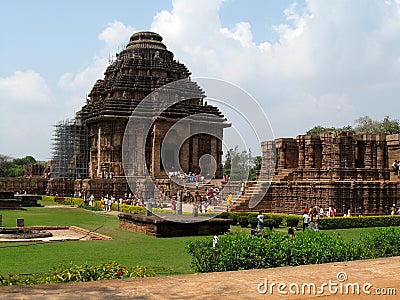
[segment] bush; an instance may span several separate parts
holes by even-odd
[[[240,226],[243,228],[247,228],[249,224],[249,220],[247,216],[240,216],[238,221]]]
[[[257,228],[258,222],[258,221],[257,217],[253,216],[246,217],[248,218],[248,223],[249,223],[251,228],[253,229]]]
[[[319,232],[307,231],[292,238],[280,232],[269,231],[260,236],[243,233],[220,236],[217,244],[213,248],[211,239],[207,240],[194,241],[188,242],[187,251],[192,257],[191,265],[195,272],[231,271],[236,270],[285,266],[295,266],[309,264],[316,264],[372,258],[395,256],[400,255],[400,228],[391,227],[378,229],[356,241],[352,240],[346,241],[338,234],[326,234]]]
[[[275,221],[275,225],[273,226],[276,228],[280,228],[278,227],[282,224],[283,220],[287,217],[285,215],[275,214],[268,214],[267,216],[269,217]]]
[[[128,268],[126,266],[113,262],[107,262],[109,263],[104,263],[94,266],[89,266],[88,264],[82,265],[77,265],[72,263],[68,265],[59,267],[48,272],[29,275],[19,275],[9,274],[8,277],[0,275],[0,285],[20,285],[43,284],[52,283],[75,282],[81,282],[116,279],[146,277],[151,277],[155,275],[153,270],[147,267],[139,266]]]
[[[221,218],[230,219],[232,220],[232,225],[236,225],[241,216],[242,217],[246,216],[251,218],[256,217],[257,217],[258,213],[254,212],[223,212],[217,217]],[[265,219],[266,218],[273,219],[275,222],[274,228],[279,228],[279,227],[287,217],[287,215],[281,214],[264,214]]]
[[[271,231],[274,227],[276,227],[276,221],[273,219],[266,218],[266,220],[264,217],[264,227],[266,228],[270,228]]]
[[[296,228],[298,225],[300,221],[300,217],[294,216],[289,216],[287,217],[286,218],[286,224],[289,228],[290,227],[292,226]]]
[[[400,216],[383,215],[385,216],[374,216],[352,217],[344,217],[324,218],[320,218],[318,223],[320,229],[336,229],[351,228],[374,227],[381,227],[400,226]]]
[[[41,197],[43,201],[55,202],[55,198],[54,196],[50,196],[42,195]]]

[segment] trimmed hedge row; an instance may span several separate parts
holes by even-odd
[[[381,227],[400,226],[400,216],[394,215],[395,216],[387,215],[382,216],[374,216],[352,217],[345,217],[323,218],[319,219],[318,225],[320,229],[338,229],[353,228],[376,227]]]
[[[353,228],[376,227],[381,227],[400,226],[400,216],[396,215],[382,215],[380,216],[347,217],[338,217],[330,218],[326,217],[320,218],[318,223],[319,229],[340,229]],[[269,219],[276,221],[274,227],[277,228],[280,226],[291,226],[295,227],[302,226],[302,216],[278,214],[272,214],[266,213],[264,216],[264,222]],[[239,226],[246,227],[252,223],[258,214],[254,212],[223,212],[218,217],[232,220],[232,224],[236,226],[239,222]],[[270,226],[263,224],[267,227]]]
[[[327,234],[308,231],[297,235],[293,238],[281,232],[266,231],[264,235],[249,235],[245,233],[240,233],[220,236],[217,244],[213,246],[213,239],[206,239],[192,241],[187,244],[187,251],[192,257],[191,266],[195,272],[209,272],[230,271],[287,266],[293,266],[365,259],[396,256],[400,255],[400,227],[390,227],[377,229],[358,240],[345,241],[339,234]]]
[[[129,213],[140,213],[144,214],[146,212],[146,208],[145,207],[132,205],[124,204],[113,203],[111,206],[111,210],[116,211],[124,212]],[[94,207],[101,208],[99,209],[104,209],[101,204],[101,201],[94,201]]]
[[[41,196],[43,201],[47,201],[54,202],[63,203],[69,205],[75,205],[80,206],[84,205],[84,201],[82,198],[66,197],[62,197],[48,196],[42,195],[44,196]]]
[[[273,228],[279,228],[279,226],[291,226],[287,224],[295,224],[295,228],[301,220],[301,216],[278,214],[264,213],[264,226],[269,228],[272,223],[270,220],[274,220]],[[248,227],[248,224],[254,224],[256,218],[259,213],[253,212],[222,212],[218,217],[232,220],[232,225],[237,225],[238,222],[241,227]]]

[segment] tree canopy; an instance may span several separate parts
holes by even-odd
[[[12,158],[8,156],[0,154],[0,177],[14,177],[23,176],[24,172],[25,166],[31,164],[36,163],[36,159],[31,156],[27,156],[23,158]]]
[[[340,130],[350,130],[358,134],[370,134],[377,133],[392,134],[396,134],[400,133],[400,122],[395,119],[391,119],[388,115],[381,121],[374,120],[368,116],[364,116],[359,118],[354,121],[355,125],[354,129],[350,124],[346,126],[339,128],[341,127],[324,127],[320,125],[315,126],[306,132],[306,134],[319,134],[325,132]]]
[[[237,145],[234,149],[230,149],[226,154],[226,158],[224,166],[224,175],[229,175],[230,179],[235,181],[256,180],[256,175],[257,171],[261,169],[261,156],[252,157],[251,150],[239,151],[238,147]]]

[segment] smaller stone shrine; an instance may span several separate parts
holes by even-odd
[[[14,193],[12,192],[0,192],[0,210],[11,210],[20,209],[21,207],[22,201],[23,200],[14,198]]]
[[[230,227],[231,221],[226,219],[214,218],[201,220],[201,217],[197,217],[196,221],[189,216],[181,215],[178,217],[180,218],[179,222],[162,218],[158,216],[154,215],[147,216],[142,214],[125,214],[118,214],[120,227],[128,230],[145,234],[157,237],[169,237],[190,236],[213,235],[219,235],[228,232]]]

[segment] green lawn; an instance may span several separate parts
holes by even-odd
[[[20,210],[5,210],[0,212],[3,216],[3,226],[10,227],[16,227],[16,218],[25,218],[25,226],[40,225],[73,225],[98,232],[112,237],[112,240],[102,241],[75,241],[33,244],[35,243],[0,243],[0,274],[28,274],[48,271],[54,267],[72,262],[76,264],[88,263],[94,265],[105,262],[113,261],[130,266],[140,265],[154,267],[157,275],[167,275],[193,273],[190,264],[191,257],[186,253],[185,246],[188,241],[197,239],[212,238],[205,237],[156,238],[132,232],[119,228],[117,216],[109,215],[99,212],[94,212],[77,208],[65,207],[60,204],[60,208],[43,208],[37,207]],[[335,232],[339,233],[346,239],[359,239],[362,234],[370,232],[374,228],[356,228],[352,229],[326,230],[320,232],[330,233]],[[250,231],[237,226],[231,226],[231,232],[243,230]],[[287,232],[287,228],[280,228],[277,230]],[[51,202],[42,202],[42,204],[55,205]],[[301,234],[301,228],[295,234]]]
[[[17,217],[25,218],[25,225],[75,225],[90,230],[98,228],[97,232],[110,236],[113,240],[101,241],[74,241],[36,244],[8,243],[0,243],[0,255],[1,259],[0,274],[28,274],[47,271],[53,267],[70,262],[78,264],[84,263],[97,264],[104,262],[113,261],[130,266],[142,265],[154,267],[157,275],[166,275],[192,273],[190,266],[190,256],[186,253],[185,248],[187,241],[200,238],[198,237],[164,238],[156,238],[120,229],[118,225],[118,217],[76,208],[63,207],[58,208],[30,208],[18,211],[0,211],[3,216],[3,226],[15,226]]]

